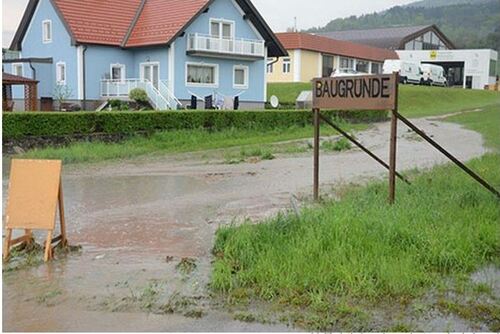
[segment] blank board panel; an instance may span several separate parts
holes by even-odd
[[[59,160],[24,160],[12,159],[6,215],[6,228],[11,229],[54,230],[55,226],[55,222],[61,178],[62,162]]]

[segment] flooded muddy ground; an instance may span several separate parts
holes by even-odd
[[[94,164],[64,166],[63,178],[68,236],[71,244],[82,246],[82,250],[49,263],[18,270],[3,272],[3,329],[8,331],[287,331],[300,329],[289,326],[270,316],[251,322],[224,307],[223,303],[210,295],[209,284],[212,257],[211,250],[216,229],[221,224],[227,224],[246,218],[259,220],[290,208],[291,199],[296,197],[308,204],[312,187],[312,154],[282,155],[273,160],[232,165],[224,164],[217,151],[200,154],[190,154]],[[323,192],[334,190],[341,184],[360,183],[387,175],[385,170],[359,150],[351,150],[343,153],[324,153],[321,157],[321,180]],[[422,119],[415,123],[462,160],[478,157],[487,152],[480,135],[454,124]],[[399,127],[398,166],[400,170],[429,168],[437,164],[446,163],[446,159],[404,127]],[[358,134],[357,138],[386,161],[388,156],[389,125],[384,123]],[[439,331],[448,330],[447,322],[434,315],[434,322],[425,320],[420,328]],[[9,164],[5,161],[3,179],[4,209],[7,192]],[[467,323],[450,330],[467,330],[476,328]]]

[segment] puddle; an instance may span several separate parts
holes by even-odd
[[[283,325],[246,323],[234,320],[231,314],[220,312],[212,305],[207,288],[211,267],[211,250],[215,231],[219,225],[231,222],[234,216],[262,218],[291,206],[290,197],[303,193],[310,194],[312,187],[312,159],[308,157],[285,157],[253,164],[225,165],[208,165],[195,159],[178,161],[175,157],[156,158],[150,161],[126,161],[64,167],[63,182],[68,238],[71,244],[84,246],[81,253],[46,264],[3,274],[3,328],[7,331],[260,331],[270,332],[291,330]],[[322,155],[321,183],[326,184],[344,184],[356,179],[385,175],[385,171],[361,152],[350,152]],[[449,123],[439,123],[439,130],[434,130],[439,142],[460,148],[460,159],[465,160],[482,155],[485,151],[480,135]],[[427,145],[401,138],[398,164],[401,169],[425,168],[447,161]],[[158,298],[154,303],[162,303],[175,294],[183,297],[195,299],[202,309],[203,316],[198,320],[178,314],[154,314],[144,309],[142,295]],[[380,124],[358,137],[382,157],[386,158],[389,137],[387,124]],[[121,305],[119,313],[106,308],[106,301],[133,300],[131,307]],[[3,207],[5,208],[9,163],[3,159]],[[152,284],[160,284],[158,295],[148,287]],[[431,126],[421,120],[423,128]]]

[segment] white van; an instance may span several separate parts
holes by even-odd
[[[405,84],[411,83],[416,84],[423,84],[422,76],[422,72],[420,67],[420,63],[400,60],[385,60],[383,67],[383,74],[391,74],[397,71],[400,75],[400,81]]]
[[[443,67],[437,65],[429,64],[422,64],[421,66],[423,73],[423,80],[424,84],[431,86],[442,86],[444,87],[448,85],[447,80],[445,76],[445,72]]]

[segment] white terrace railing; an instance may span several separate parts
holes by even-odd
[[[152,105],[156,110],[164,110],[177,109],[177,107],[181,105],[180,101],[174,96],[168,88],[168,85],[164,82],[160,81],[157,89],[150,81],[137,79],[111,80],[101,80],[101,96],[104,98],[128,98],[130,91],[136,88],[140,88],[145,90]]]
[[[224,39],[202,34],[195,33],[188,35],[188,41],[187,52],[204,52],[240,56],[265,57],[265,42],[260,40],[240,39]]]
[[[159,86],[158,89],[160,93],[167,101],[171,108],[172,109],[177,109],[178,107],[182,107],[182,104],[176,97],[169,88],[169,84],[168,81],[162,80],[159,82]]]

